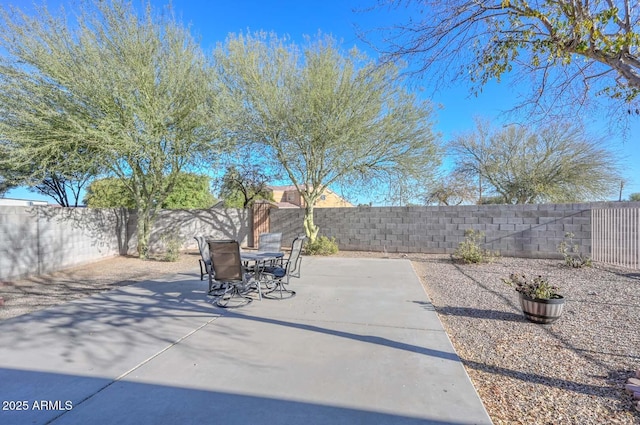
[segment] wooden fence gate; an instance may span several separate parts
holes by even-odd
[[[252,235],[252,247],[258,247],[258,238],[261,233],[269,233],[270,229],[270,221],[269,217],[270,209],[275,207],[267,201],[258,200],[253,204]]]
[[[640,269],[640,208],[608,208],[604,209],[591,209],[591,238],[592,260],[600,262],[635,269]]]

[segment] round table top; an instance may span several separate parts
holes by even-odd
[[[281,252],[241,252],[241,259],[244,261],[261,261],[282,258],[285,254]]]

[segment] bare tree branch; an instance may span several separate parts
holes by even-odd
[[[470,81],[476,94],[489,80],[499,80],[504,74],[515,71],[535,82],[529,93],[530,99],[523,104],[540,105],[544,96],[552,95],[557,99],[548,103],[556,109],[575,107],[575,100],[580,98],[579,105],[598,96],[611,100],[611,108],[621,104],[637,105],[640,92],[640,9],[629,0],[613,0],[586,2],[559,0],[532,2],[524,0],[425,0],[380,0],[377,7],[406,8],[421,18],[381,29],[375,34],[382,34],[382,43],[376,46],[386,62],[406,59],[414,64],[415,75],[431,78],[440,85],[444,82],[462,78]],[[361,32],[361,37],[367,40],[372,32]]]

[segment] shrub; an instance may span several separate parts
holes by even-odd
[[[305,254],[310,255],[330,255],[334,254],[338,252],[338,245],[334,238],[329,239],[328,237],[323,236],[319,236],[314,242],[310,242],[305,245]]]
[[[480,231],[476,231],[472,229],[467,229],[465,232],[465,240],[458,245],[457,249],[453,252],[453,257],[466,263],[479,263],[492,261],[498,254],[497,252],[493,253],[480,247],[479,242],[484,236],[484,233]]]
[[[162,236],[162,241],[165,248],[162,259],[169,262],[175,262],[179,260],[180,256],[181,241],[178,235],[171,233],[173,234],[166,234]]]
[[[533,278],[529,278],[525,275],[512,273],[508,279],[500,279],[506,284],[513,287],[516,291],[534,299],[549,299],[562,298],[558,292],[558,287],[551,285],[547,279],[539,275]]]
[[[565,233],[565,239],[559,244],[557,249],[564,257],[565,264],[574,268],[590,267],[592,263],[591,259],[580,252],[578,244],[574,244],[573,240],[574,234],[569,232]]]

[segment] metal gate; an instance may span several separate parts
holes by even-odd
[[[253,209],[252,244],[253,248],[258,246],[258,238],[261,233],[269,233],[270,229],[270,224],[269,215],[270,209],[274,207],[272,204],[267,201],[257,200],[253,205]]]
[[[608,208],[604,209],[591,209],[591,218],[592,260],[600,262],[635,269],[640,269],[640,208]]]

